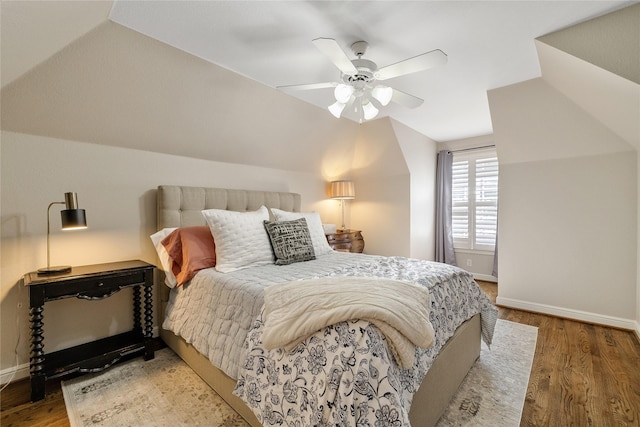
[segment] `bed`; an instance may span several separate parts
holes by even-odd
[[[320,407],[332,421],[313,422],[309,424],[350,424],[344,417],[354,410],[381,414],[391,406],[393,421],[409,421],[414,427],[435,425],[464,377],[479,355],[481,338],[490,343],[497,315],[496,310],[468,273],[454,267],[405,258],[331,252],[311,260],[279,266],[272,263],[220,273],[214,268],[202,268],[184,285],[171,288],[159,284],[162,322],[160,337],[252,426],[288,423],[290,417],[301,416],[301,408]],[[415,366],[429,365],[418,374],[396,363],[398,358],[388,339],[367,321],[355,319],[326,328],[288,351],[260,347],[266,322],[264,316],[264,290],[299,280],[364,280],[373,275],[390,273],[408,282],[427,282],[432,303],[443,314],[431,314],[431,320],[438,322],[454,322],[451,326],[436,328],[431,348],[415,350]],[[258,212],[264,205],[272,218],[273,213],[300,213],[276,219],[294,219],[300,216],[301,199],[299,194],[180,186],[159,186],[157,190],[157,230],[166,234],[175,229],[209,225],[201,211]],[[342,360],[344,366],[366,365],[367,369],[353,369],[354,377],[349,381],[344,375],[331,387],[335,370],[328,362],[327,368],[306,366],[307,379],[292,371],[300,367],[300,360],[311,360],[310,353],[321,349],[324,360]],[[330,390],[345,399],[337,404],[318,403],[314,390]],[[345,330],[357,350],[344,356],[346,346],[328,346],[345,337]],[[434,269],[433,277],[419,281],[411,267]],[[375,387],[383,389],[400,382],[403,390],[396,395],[371,390]],[[305,383],[304,390],[292,386],[293,380],[273,377],[274,373],[297,376],[296,381]],[[381,385],[379,370],[372,359],[386,368],[387,385]],[[202,317],[203,307],[225,303]],[[384,397],[394,404],[370,407]],[[444,311],[456,298],[460,299],[459,308]],[[351,396],[360,395],[360,400],[348,407]],[[212,294],[212,287],[223,289],[224,294]],[[314,217],[306,216],[310,231]],[[354,392],[334,389],[351,386]],[[234,287],[239,283],[244,290],[240,294]],[[238,336],[243,342],[242,349],[238,349]],[[405,419],[396,413],[407,411]],[[457,292],[470,292],[458,298]],[[256,317],[247,323],[246,315]],[[219,320],[217,311],[226,314]],[[372,342],[377,350],[368,350]],[[368,383],[360,381],[366,374]],[[282,396],[276,390],[285,390]]]

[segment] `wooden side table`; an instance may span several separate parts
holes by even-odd
[[[365,243],[362,234],[360,230],[348,230],[339,230],[332,234],[327,234],[326,237],[329,244],[334,250],[341,251],[358,253],[362,253],[364,248]]]
[[[36,272],[27,273],[24,277],[24,284],[29,288],[30,308],[31,346],[30,361],[31,397],[33,402],[45,397],[45,383],[49,379],[75,373],[85,373],[96,372],[106,369],[126,356],[143,352],[145,361],[155,358],[152,343],[153,317],[153,303],[152,299],[154,266],[142,261],[134,260],[120,262],[74,267],[70,272],[62,274],[40,274]],[[44,353],[44,304],[48,301],[72,297],[88,300],[97,300],[107,298],[125,288],[133,287],[133,329],[127,332],[51,353]],[[144,309],[142,305],[141,289],[144,289]],[[142,323],[144,313],[144,329]]]

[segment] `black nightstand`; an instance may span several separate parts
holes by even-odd
[[[69,273],[44,275],[37,272],[27,273],[24,277],[24,284],[29,288],[30,308],[31,346],[30,361],[31,397],[33,402],[44,398],[46,380],[74,373],[84,373],[97,372],[105,369],[127,356],[143,353],[145,361],[155,358],[152,343],[153,317],[153,303],[152,298],[154,266],[142,261],[129,261],[74,267]],[[43,317],[44,305],[47,301],[75,297],[80,299],[95,300],[107,298],[121,290],[121,289],[133,287],[133,315],[134,325],[131,331],[51,353],[44,353],[44,342]],[[141,289],[144,288],[144,310],[142,306]],[[144,330],[142,323],[143,310],[144,314]]]

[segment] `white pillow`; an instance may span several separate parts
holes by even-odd
[[[285,211],[273,208],[271,210],[274,216],[277,221],[288,221],[302,218],[306,219],[314,250],[316,256],[322,255],[333,251],[329,245],[326,238],[319,213],[314,211],[306,213]]]
[[[177,280],[175,276],[172,271],[171,265],[171,261],[167,252],[165,248],[161,243],[164,238],[173,232],[177,228],[164,228],[150,236],[157,253],[163,269],[165,274],[165,283],[168,287],[172,288],[177,285]]]
[[[248,267],[274,263],[274,257],[269,238],[263,223],[270,218],[267,207],[263,206],[255,212],[241,212],[213,209],[202,211],[214,239],[216,249],[216,264],[215,269],[220,272],[229,272]]]

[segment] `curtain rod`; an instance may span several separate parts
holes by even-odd
[[[495,145],[488,145],[484,146],[469,148],[457,150],[448,150],[453,153],[458,152],[470,151],[474,150],[478,150],[488,148],[495,148]]]

